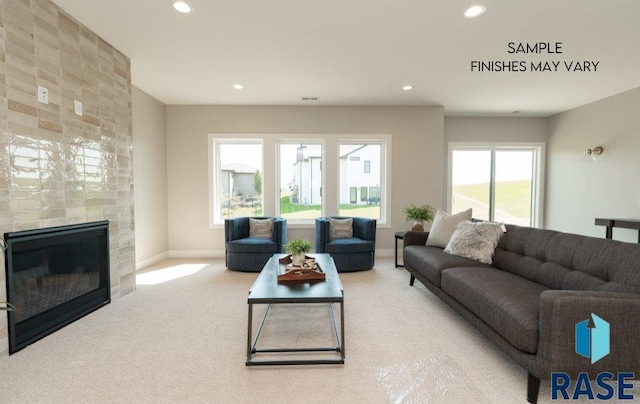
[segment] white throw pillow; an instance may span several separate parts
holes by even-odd
[[[250,230],[250,238],[260,238],[271,239],[273,232],[273,218],[263,219],[259,219],[249,218]]]
[[[330,226],[330,239],[343,238],[353,237],[353,231],[352,226],[353,220],[352,218],[344,219],[339,219],[329,218]]]
[[[434,218],[426,243],[427,246],[434,246],[442,248],[445,248],[449,242],[459,223],[470,220],[472,216],[472,210],[470,207],[468,210],[451,215],[441,210],[438,210]]]
[[[444,251],[451,254],[476,260],[488,264],[492,264],[492,258],[499,241],[503,233],[502,224],[489,222],[481,222],[475,223],[466,221],[459,224]]]

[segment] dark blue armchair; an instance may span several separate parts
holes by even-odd
[[[331,238],[330,222],[328,217],[317,218],[315,224],[315,231],[316,253],[329,253],[335,262],[336,267],[339,272],[350,272],[371,269],[374,265],[376,226],[376,219],[353,217],[353,237]],[[348,217],[331,217],[335,219],[348,219]]]
[[[280,218],[274,218],[271,239],[264,238],[250,237],[250,230],[249,217],[241,217],[243,218],[225,219],[225,255],[227,268],[233,270],[249,272],[260,272],[268,260],[275,254],[283,252],[283,247],[286,242],[286,219]],[[254,219],[268,219],[268,217],[254,217]]]

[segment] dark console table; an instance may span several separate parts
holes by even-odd
[[[614,227],[630,229],[634,229],[639,231],[638,238],[638,243],[640,243],[640,219],[613,219],[595,218],[595,225],[606,226],[606,239],[612,239],[612,232]]]

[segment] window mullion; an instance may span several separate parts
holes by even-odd
[[[495,218],[495,187],[496,183],[495,179],[496,169],[496,149],[492,149],[491,152],[490,177],[490,185],[489,208],[489,220],[494,222]]]

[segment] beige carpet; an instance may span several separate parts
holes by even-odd
[[[138,290],[110,304],[17,353],[0,361],[0,403],[433,403],[525,403],[526,373],[421,285],[409,287],[407,271],[393,268],[392,259],[378,259],[375,270],[340,275],[345,290],[346,334],[346,365],[295,367],[246,367],[247,292],[257,275],[226,270],[222,259],[210,260],[168,260],[138,275]],[[313,344],[331,337],[328,306],[286,308],[280,306],[270,313],[264,336],[264,344]],[[540,402],[550,402],[548,383],[543,382]]]

